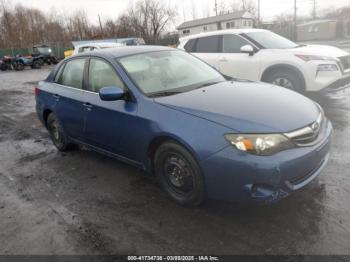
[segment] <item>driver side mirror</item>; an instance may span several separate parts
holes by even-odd
[[[252,47],[254,46],[248,45],[244,45],[246,46],[242,46],[240,49],[241,53],[247,53],[250,55],[248,56],[253,56],[255,52],[254,48]]]
[[[100,98],[104,101],[114,101],[123,99],[125,96],[125,92],[122,88],[118,87],[104,87],[100,89],[99,94]]]

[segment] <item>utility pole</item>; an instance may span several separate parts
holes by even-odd
[[[317,3],[316,5],[316,0],[313,0],[313,18],[315,21],[316,17],[316,9]]]
[[[215,6],[214,11],[215,9],[216,16],[218,16],[218,7],[217,0],[215,0]]]
[[[297,39],[297,0],[294,0],[294,31],[293,29],[294,41],[298,40]]]
[[[104,36],[103,29],[101,21],[100,15],[98,15],[100,27],[102,39]]]

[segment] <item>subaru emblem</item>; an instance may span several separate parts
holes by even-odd
[[[315,132],[317,132],[318,131],[320,126],[319,123],[315,122],[316,123],[312,124],[311,129]]]

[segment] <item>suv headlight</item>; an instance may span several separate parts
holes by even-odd
[[[224,136],[236,149],[247,152],[252,154],[264,156],[270,156],[282,151],[296,147],[294,143],[290,141],[287,137],[281,134],[228,134]]]
[[[338,65],[332,64],[320,64],[319,66],[318,64],[317,72],[324,71],[337,71],[339,70],[337,66]]]
[[[296,54],[295,56],[307,62],[310,61],[336,61],[336,59],[332,57],[325,56],[309,55]]]

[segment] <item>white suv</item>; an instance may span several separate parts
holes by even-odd
[[[181,38],[178,48],[185,50],[193,54],[219,70],[219,71],[228,76],[255,81],[262,81],[285,87],[299,92],[310,91],[319,91],[344,78],[350,77],[350,54],[340,49],[331,46],[313,45],[299,45],[270,31],[258,29],[232,29],[199,34]]]

